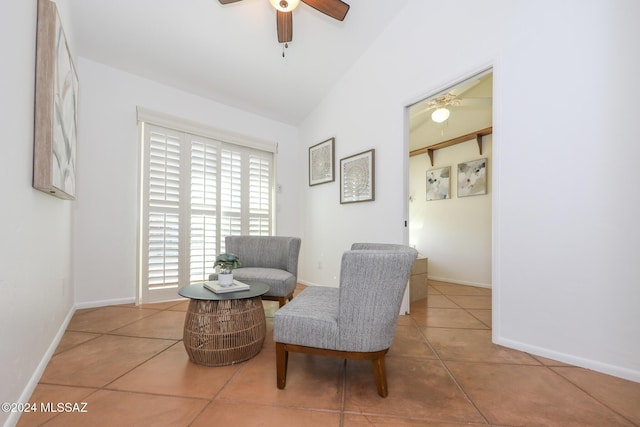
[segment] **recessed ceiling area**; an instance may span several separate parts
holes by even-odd
[[[492,101],[493,85],[492,72],[487,72],[467,80],[444,92],[419,102],[409,108],[409,123],[410,129],[409,152],[441,142],[453,139],[492,126]],[[450,111],[449,117],[442,123],[435,122],[432,117],[432,113],[443,103],[447,104],[446,108]]]

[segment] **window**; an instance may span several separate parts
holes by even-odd
[[[140,285],[139,300],[146,302],[176,299],[178,288],[192,282],[207,279],[217,254],[224,251],[224,237],[228,235],[270,235],[273,231],[273,153],[268,151],[143,122],[142,127],[142,152],[143,164],[142,181],[139,279]]]

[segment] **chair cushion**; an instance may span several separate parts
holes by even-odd
[[[290,295],[295,289],[296,285],[296,277],[287,271],[273,268],[251,267],[244,268],[242,267],[233,270],[234,279],[240,281],[256,281],[264,283],[268,285],[271,289],[264,295],[278,297]],[[210,274],[209,280],[217,280],[217,274]]]
[[[338,350],[338,327],[337,322],[338,312],[339,292],[337,288],[313,286],[305,289],[291,301],[274,313],[274,340],[278,342]]]
[[[225,239],[226,250],[235,254],[239,257],[242,267],[273,268],[288,271],[295,276],[297,275],[298,260],[301,238],[278,236],[227,236]]]

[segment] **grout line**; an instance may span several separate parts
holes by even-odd
[[[100,333],[92,332],[78,331],[70,331],[68,332],[73,332],[90,334],[95,335],[95,336],[84,341],[78,343],[64,350],[58,352],[56,347],[56,350],[54,350],[54,354],[51,356],[51,360],[52,359],[56,356],[63,354],[73,349],[74,349],[83,344],[88,343],[95,340],[99,338],[104,334]],[[58,347],[61,346],[59,342]],[[65,333],[68,331],[66,329]],[[63,336],[64,338],[64,333]]]
[[[342,388],[342,392],[340,410],[339,427],[344,427],[345,403],[346,403],[347,381],[347,359],[344,359],[343,362]]]
[[[590,392],[563,375],[554,368],[559,368],[559,366],[548,366],[543,364],[543,366],[562,379],[578,389],[597,402],[601,405],[624,419],[633,425],[637,425],[634,422],[621,413],[609,406],[607,403],[602,401],[598,398],[590,393]],[[568,366],[565,368],[585,370],[585,369],[575,366]]]
[[[109,385],[113,384],[113,383],[134,370],[165,352],[179,343],[181,341],[170,340],[176,342],[159,351],[155,353],[151,356],[125,372],[118,376],[101,387],[101,389],[108,389]],[[140,338],[139,336],[134,338]]]
[[[212,397],[196,397],[114,389],[110,387],[114,382],[182,342],[182,339],[137,336],[119,334],[114,332],[133,323],[150,319],[157,314],[167,311],[185,313],[181,310],[170,310],[176,306],[171,306],[151,314],[108,332],[98,332],[67,329],[67,331],[95,335],[87,340],[76,344],[59,353],[55,353],[52,357],[62,354],[104,336],[115,336],[145,339],[153,339],[174,342],[167,347],[158,351],[126,372],[101,387],[96,387],[42,382],[38,384],[88,389],[92,391],[85,398],[93,396],[100,391],[149,395],[198,400],[209,402],[189,421],[189,425],[193,425],[210,404],[217,402],[233,402],[233,400],[221,398],[221,393],[247,366],[239,366]],[[444,296],[459,308],[449,307],[453,310],[462,310],[487,327],[487,329],[473,328],[465,328],[439,327],[424,325],[419,325],[413,315],[409,313],[410,325],[416,329],[423,341],[432,352],[434,356],[428,359],[432,362],[438,361],[444,370],[469,403],[476,409],[481,418],[486,423],[476,422],[466,424],[475,426],[490,425],[487,418],[456,379],[447,365],[448,362],[461,362],[489,366],[493,365],[532,366],[527,364],[508,362],[469,361],[459,360],[444,360],[442,356],[434,347],[427,337],[425,328],[491,331],[492,327],[473,315],[469,310],[484,310],[491,311],[491,309],[468,309],[451,300],[450,295],[440,292],[431,295]],[[318,412],[339,413],[339,426],[344,427],[346,414],[360,415],[367,418],[371,417],[412,419],[421,422],[425,422],[430,420],[419,418],[412,418],[408,413],[403,416],[388,414],[381,414],[346,410],[346,405],[348,361],[344,360],[342,366],[342,393],[339,410],[332,410],[291,406],[274,403],[250,403],[256,406],[290,408]],[[561,370],[556,370],[559,366],[547,365],[533,356],[529,355],[534,362],[550,370],[569,384],[575,387],[605,408],[633,425],[637,425],[620,413],[562,374]],[[421,357],[403,356],[398,355],[394,357],[410,357],[416,359],[426,359]],[[581,369],[574,366],[566,365],[566,368]],[[268,349],[264,348],[260,351],[273,351],[272,347]],[[444,307],[429,307],[425,305],[423,309],[438,308]],[[57,414],[46,423],[60,416]],[[101,308],[84,309],[93,311]]]
[[[468,402],[475,408],[479,415],[480,415],[487,425],[491,424],[487,418],[484,414],[463,388],[461,384],[457,380],[448,367],[437,350],[432,345],[424,333],[421,327],[417,323],[414,318],[411,318],[415,326],[419,333],[422,337],[424,341],[433,352],[439,362],[447,374],[451,379],[463,395]],[[462,329],[470,329],[468,328],[459,328]]]

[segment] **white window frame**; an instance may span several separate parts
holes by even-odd
[[[137,296],[137,303],[145,303],[178,299],[177,290],[190,282],[190,252],[191,228],[190,221],[182,221],[180,228],[179,254],[179,278],[177,284],[156,287],[148,285],[149,248],[148,209],[148,192],[147,179],[149,172],[149,160],[146,154],[145,144],[146,130],[161,128],[161,130],[181,140],[181,144],[185,144],[189,146],[180,150],[189,152],[191,145],[191,137],[200,138],[217,145],[219,150],[231,149],[242,153],[243,182],[249,177],[247,154],[263,152],[271,154],[269,186],[271,234],[275,234],[275,216],[276,196],[275,185],[277,144],[266,141],[226,132],[204,125],[147,109],[138,107],[137,116],[139,127],[140,152],[139,207]],[[242,191],[242,228],[239,234],[249,234],[249,225],[248,192]],[[191,174],[187,177],[180,175],[180,190],[181,196],[189,191]],[[220,252],[224,236],[220,228],[220,223],[218,219],[216,234],[217,238],[216,253]],[[180,155],[181,170],[190,170],[190,155]],[[189,218],[191,207],[185,202],[179,210],[182,218]],[[220,192],[218,192],[218,209],[220,209]],[[220,218],[220,210],[216,214]]]

